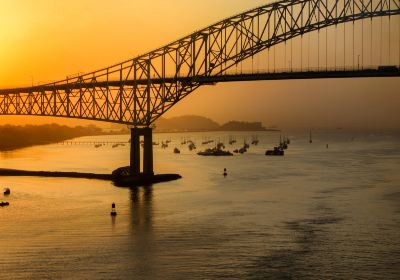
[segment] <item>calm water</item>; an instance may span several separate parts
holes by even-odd
[[[400,134],[386,133],[355,133],[337,130],[332,132],[314,132],[314,143],[309,145],[307,132],[290,134],[292,142],[284,158],[264,157],[264,152],[279,140],[279,133],[257,133],[260,145],[251,147],[249,153],[226,158],[214,158],[200,157],[180,145],[183,136],[190,137],[202,149],[200,142],[207,136],[227,142],[229,133],[158,134],[154,136],[155,141],[172,139],[168,150],[155,149],[156,172],[177,172],[184,176],[182,180],[133,189],[117,188],[107,181],[23,177],[19,178],[0,177],[0,187],[10,187],[13,193],[7,200],[11,203],[10,207],[0,209],[0,279],[281,279],[399,279],[400,271]],[[128,164],[128,146],[115,148],[107,146],[96,149],[91,145],[55,145],[34,147],[0,154],[0,167],[36,170],[63,170],[104,173]],[[128,140],[128,135],[117,136],[85,137],[79,140]],[[232,133],[241,144],[245,136],[249,142],[252,133]],[[117,204],[118,217],[112,218],[109,214],[112,201]],[[171,152],[176,145],[183,152],[178,156]],[[222,174],[224,166],[229,170],[225,179]]]

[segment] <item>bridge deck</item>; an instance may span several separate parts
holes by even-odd
[[[339,71],[335,70],[321,71],[304,71],[282,72],[233,73],[225,74],[215,76],[173,77],[171,77],[160,79],[151,79],[150,84],[183,83],[198,83],[202,85],[213,84],[221,82],[251,81],[272,80],[306,79],[346,78],[388,77],[400,77],[400,70],[398,67],[397,70],[384,70],[374,69],[352,70],[343,70]],[[142,85],[146,85],[149,83],[149,79],[139,79],[137,80],[124,80],[88,82],[82,83],[50,84],[38,86],[18,88],[8,89],[0,89],[0,94],[24,93],[35,92],[59,90],[70,90],[82,88],[99,88],[127,86]]]

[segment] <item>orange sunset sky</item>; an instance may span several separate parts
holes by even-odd
[[[7,88],[15,86],[35,84],[62,79],[67,75],[90,71],[125,60],[163,45],[222,19],[271,1],[251,0],[204,0],[200,1],[166,0],[143,1],[139,0],[98,1],[92,0],[34,0],[0,0],[0,88]],[[281,127],[345,127],[368,128],[400,128],[400,78],[372,78],[370,79],[333,79],[329,80],[245,82],[222,84],[200,88],[168,112],[165,117],[193,114],[207,116],[221,123],[232,119],[250,121],[262,121],[266,126],[275,125]],[[13,117],[0,116],[0,124],[10,123],[19,124],[27,123],[60,122],[60,119],[21,116]],[[400,40],[398,31],[400,24],[399,16],[392,19],[392,44],[398,48]],[[84,124],[88,122],[66,119],[61,122],[69,125]],[[399,64],[399,51],[394,51],[390,64]]]

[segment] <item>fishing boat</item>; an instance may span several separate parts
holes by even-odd
[[[4,195],[10,195],[11,193],[11,192],[9,188],[5,188],[4,191]]]
[[[206,149],[205,151],[197,153],[198,155],[205,156],[232,156],[233,154],[231,152],[222,150],[222,149],[213,148],[211,149]]]
[[[7,202],[1,201],[0,203],[0,207],[2,207],[9,206],[9,202]]]
[[[274,147],[274,149],[272,150],[267,150],[265,154],[267,156],[283,156],[284,154],[284,150],[280,149],[280,147]]]
[[[287,141],[284,141],[279,144],[279,148],[282,150],[286,150],[288,147],[287,143],[285,142]]]
[[[178,148],[174,148],[174,151],[172,151],[176,154],[180,154],[180,150]]]
[[[191,151],[196,149],[196,147],[194,143],[192,142],[190,142],[188,146],[189,150]]]

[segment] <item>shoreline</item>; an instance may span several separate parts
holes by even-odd
[[[111,174],[100,174],[90,173],[72,172],[50,171],[33,171],[13,169],[8,169],[0,168],[0,176],[5,176],[16,177],[20,176],[47,177],[59,177],[72,178],[91,179],[106,180],[110,181],[113,179]]]

